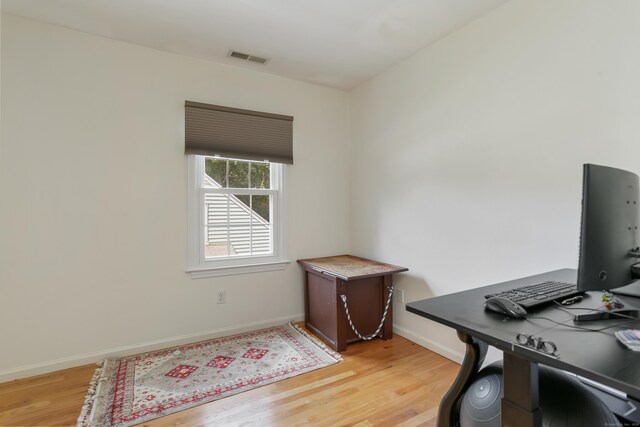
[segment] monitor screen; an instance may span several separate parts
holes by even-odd
[[[637,175],[623,170],[590,164],[585,164],[583,173],[582,219],[580,241],[580,251],[577,286],[580,291],[612,290],[634,282],[631,266],[640,260],[630,255],[631,251],[637,251],[640,244],[639,234],[640,182]]]

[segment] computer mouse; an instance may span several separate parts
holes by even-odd
[[[505,297],[497,297],[492,297],[486,300],[484,304],[485,309],[491,311],[502,314],[512,318],[524,318],[527,316],[527,312],[521,305],[517,304],[506,298]]]

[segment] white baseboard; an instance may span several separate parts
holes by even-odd
[[[461,365],[464,358],[464,354],[458,351],[452,349],[416,333],[402,327],[394,325],[393,329],[395,333],[417,344],[422,346],[451,360]]]
[[[96,352],[71,356],[46,362],[21,366],[10,370],[0,371],[0,383],[47,373],[60,370],[98,362],[106,358],[121,357],[200,341],[280,325],[292,321],[297,322],[304,319],[304,314],[298,314],[262,321],[242,324],[231,328],[224,328],[200,332],[146,342],[139,344],[108,349]]]

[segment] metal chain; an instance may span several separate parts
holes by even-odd
[[[380,331],[385,321],[390,304],[392,299],[393,291],[393,286],[386,288],[389,290],[389,294],[388,298],[382,317],[381,321],[378,327],[374,333],[370,335],[366,336],[361,335],[354,325],[351,318],[347,304],[347,298],[345,294],[340,295],[341,300],[342,299],[345,311],[350,325],[354,333],[361,339],[366,341],[372,339],[376,337]]]

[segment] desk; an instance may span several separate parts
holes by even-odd
[[[477,344],[477,339],[503,351],[504,365],[504,397],[502,401],[502,426],[541,427],[541,414],[538,405],[537,375],[539,363],[574,373],[624,392],[637,400],[640,395],[640,353],[631,351],[618,342],[613,334],[617,327],[601,332],[583,332],[541,319],[511,319],[495,313],[485,311],[483,307],[484,295],[551,280],[576,282],[576,270],[564,269],[534,276],[410,303],[405,306],[408,311],[458,330],[458,338],[466,344],[466,352],[462,367],[453,385],[440,404],[438,415],[438,427],[450,427],[457,418],[455,404],[468,386],[477,372],[481,349]],[[556,343],[559,355],[558,359],[514,344],[516,333],[531,334]],[[574,326],[572,315],[552,305],[539,309],[529,310],[529,316],[542,316]],[[589,292],[581,303],[573,304],[570,308],[585,307],[595,308],[601,306],[600,293]],[[623,321],[623,319],[583,323],[579,325],[595,329]],[[640,306],[640,298],[620,297],[622,301],[631,306]],[[623,327],[640,329],[640,321],[629,320]]]

